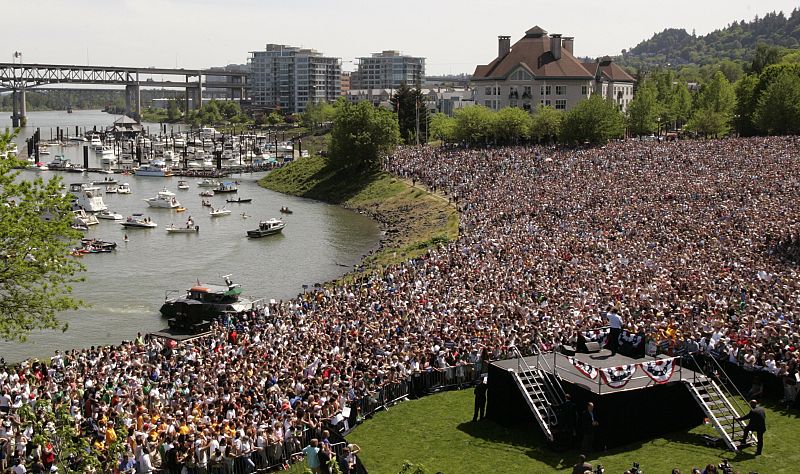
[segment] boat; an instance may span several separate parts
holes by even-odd
[[[234,193],[238,192],[238,187],[236,187],[235,183],[231,182],[224,182],[214,189],[214,193]]]
[[[90,136],[90,145],[93,149],[97,150],[98,149],[102,150],[103,145],[98,134],[94,134]]]
[[[188,190],[189,188],[189,186],[185,180],[180,180],[178,183],[177,188],[181,190]]]
[[[69,159],[66,159],[64,155],[56,155],[52,161],[47,164],[48,168],[52,170],[66,170],[72,166],[72,165]]]
[[[250,203],[252,200],[252,198],[238,198],[236,199],[226,199],[226,202],[231,203]]]
[[[179,212],[183,212],[187,210],[185,207],[181,206],[178,207],[174,209],[176,210],[174,211]]]
[[[221,183],[217,180],[211,179],[209,178],[205,178],[196,184],[199,187],[218,187]]]
[[[199,226],[195,225],[193,219],[192,221],[191,216],[186,222],[185,226],[181,227],[176,226],[173,224],[166,228],[167,233],[195,233],[199,232]]]
[[[233,312],[237,313],[254,310],[254,301],[241,295],[243,291],[241,285],[231,282],[230,275],[226,275],[224,285],[201,283],[199,279],[196,284],[179,296],[171,296],[178,291],[167,291],[164,303],[159,310],[163,316],[168,318],[169,328],[186,330],[192,332],[200,332],[210,329],[211,321],[223,313]]]
[[[154,228],[158,225],[149,218],[150,217],[145,217],[141,214],[133,214],[127,218],[124,222],[121,222],[121,225],[125,227],[136,228]]]
[[[166,186],[165,188],[158,192],[156,196],[144,200],[150,207],[161,208],[166,208],[173,209],[181,206],[180,202],[177,199],[175,194],[167,190]]]
[[[108,210],[104,210],[106,211],[102,211],[95,216],[99,219],[110,220],[120,220],[124,219],[124,216],[120,214],[112,212]]]
[[[211,212],[208,214],[212,217],[217,217],[226,215],[230,215],[232,211],[227,209],[223,208],[219,209],[214,209],[212,208]]]
[[[93,214],[89,214],[82,209],[78,209],[73,211],[74,216],[73,224],[81,225],[86,226],[90,226],[99,224],[97,217]]]
[[[174,160],[175,156],[175,155],[174,151],[170,150],[166,150],[165,152],[164,150],[162,157],[164,161],[168,161],[170,162]]]
[[[275,234],[282,232],[283,228],[285,227],[285,223],[282,220],[273,218],[265,221],[260,221],[257,229],[247,231],[247,236],[253,238],[258,238]]]
[[[92,213],[109,209],[104,202],[101,193],[101,188],[91,183],[72,183],[69,190],[76,198],[75,205],[86,211]]]
[[[118,192],[118,187],[116,184],[113,184],[106,186],[105,190],[106,194],[113,194]]]
[[[283,206],[285,207],[281,207],[280,212],[284,214],[293,214],[293,211],[287,207]]]
[[[116,242],[105,241],[92,238],[81,238],[81,243],[84,248],[90,247],[94,247],[94,248],[111,250],[116,248],[117,246]]]
[[[215,193],[214,192],[213,190],[206,190],[199,193],[200,196],[205,197],[213,197]]]
[[[114,150],[111,146],[103,146],[96,150],[96,155],[100,155],[100,161],[101,165],[111,165],[116,164],[117,160]]]
[[[71,224],[70,227],[73,229],[81,231],[88,231],[89,227],[84,224],[81,224],[76,222],[76,223]]]
[[[85,137],[81,136],[72,136],[68,138],[69,141],[80,142],[86,142],[87,140]]]
[[[135,172],[135,176],[146,176],[163,177],[172,176],[172,172],[168,169],[164,161],[154,161],[149,164],[139,167]]]
[[[117,184],[118,182],[117,178],[111,177],[104,177],[102,181],[96,182],[94,183],[97,184]]]
[[[201,204],[204,207],[211,207],[211,202],[204,199]]]

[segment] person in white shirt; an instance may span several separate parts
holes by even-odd
[[[616,354],[619,342],[619,337],[621,333],[623,322],[621,316],[616,313],[612,308],[609,307],[605,315],[608,320],[610,329],[608,337],[608,346],[612,356]]]

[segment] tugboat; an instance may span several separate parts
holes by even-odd
[[[169,328],[186,331],[193,334],[210,330],[212,320],[223,313],[237,313],[252,310],[255,302],[241,296],[242,290],[240,285],[232,282],[229,275],[224,275],[224,285],[218,285],[202,283],[198,280],[196,285],[187,290],[183,296],[169,297],[172,292],[168,291],[160,311],[163,316],[168,318]]]
[[[247,231],[247,236],[251,238],[258,238],[275,234],[280,233],[286,225],[282,220],[273,218],[268,220],[259,222],[259,227],[256,229]]]

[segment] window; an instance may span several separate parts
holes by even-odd
[[[581,95],[585,96],[588,95],[588,86],[586,85],[582,85],[581,88]]]
[[[523,98],[526,99],[524,98],[530,99],[532,94],[531,89],[532,89],[531,86],[523,86]]]
[[[518,69],[510,76],[510,80],[514,81],[531,80],[532,80],[532,76],[526,71],[522,69]]]
[[[540,101],[540,104],[543,106],[550,106],[551,104],[551,100],[544,100],[544,99]]]
[[[565,85],[556,85],[555,90],[556,95],[566,95],[567,90],[567,86]]]
[[[485,95],[490,96],[492,95],[492,87],[486,87],[485,90]]]
[[[540,88],[540,95],[544,96],[546,95],[550,95],[551,93],[551,86],[549,85],[542,85]]]
[[[556,99],[555,104],[555,109],[558,110],[565,110],[567,102],[566,99]]]

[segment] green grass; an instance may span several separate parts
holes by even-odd
[[[402,403],[376,415],[355,429],[348,437],[349,442],[358,444],[362,449],[361,459],[371,474],[398,473],[405,460],[424,465],[427,473],[531,473],[570,472],[579,454],[575,450],[559,453],[549,450],[537,425],[508,429],[488,420],[472,423],[473,391],[463,390],[444,393]],[[711,427],[703,426],[592,455],[590,462],[594,465],[601,463],[609,474],[623,473],[636,460],[646,474],[669,473],[675,466],[687,474],[693,466],[703,467],[708,463],[718,463],[723,457],[729,458],[737,472],[747,473],[753,471],[761,473],[799,472],[800,452],[796,449],[800,441],[800,427],[796,412],[781,412],[768,407],[764,454],[756,457],[752,447],[737,455],[723,449],[706,447],[700,440],[700,434],[713,434]]]
[[[365,265],[371,268],[397,262],[423,254],[428,248],[456,239],[458,235],[458,215],[455,209],[442,197],[427,192],[387,173],[379,171],[360,173],[332,168],[324,157],[314,156],[300,159],[268,174],[259,184],[273,191],[321,200],[341,205],[366,213],[380,221],[389,232],[387,241],[382,249],[366,259]]]

